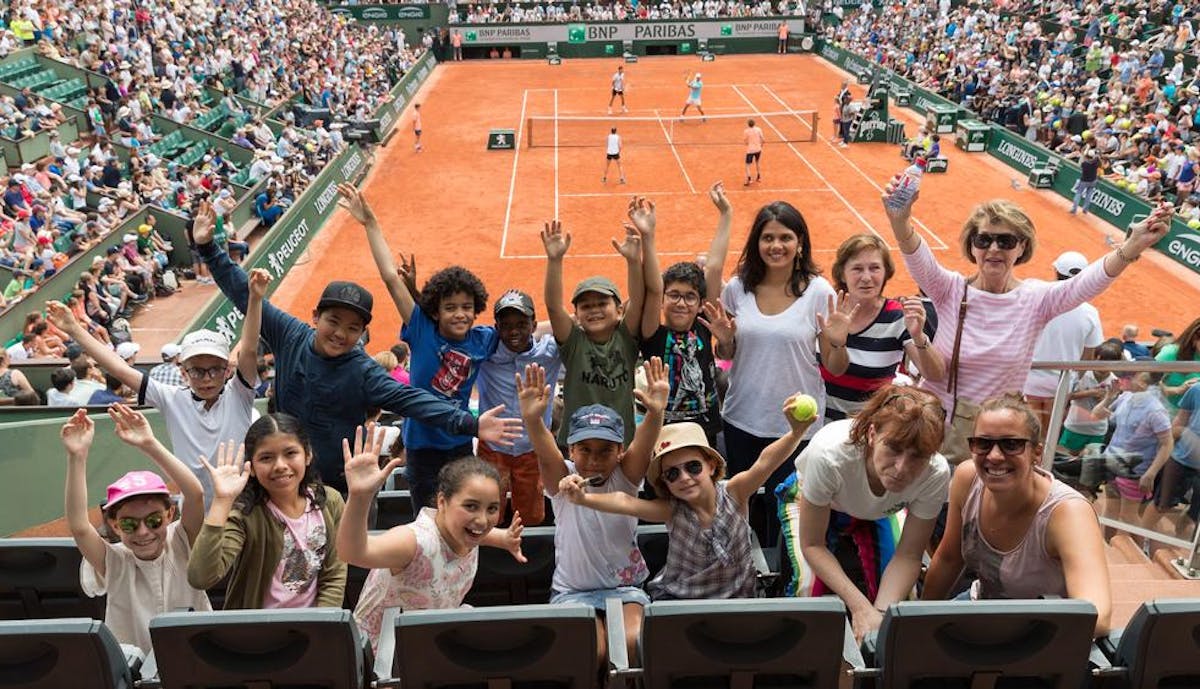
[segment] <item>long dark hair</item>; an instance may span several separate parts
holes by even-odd
[[[746,292],[753,292],[766,277],[767,267],[760,254],[759,241],[764,228],[770,221],[776,221],[796,234],[798,239],[798,248],[791,275],[788,282],[788,291],[795,296],[800,297],[811,278],[820,274],[820,270],[813,260],[810,235],[806,222],[799,210],[785,201],[777,201],[761,207],[755,219],[738,263],[737,273]]]
[[[262,416],[249,427],[244,438],[245,460],[252,462],[257,445],[265,438],[276,433],[294,436],[310,458],[312,454],[311,444],[306,431],[298,419],[286,413],[273,413]],[[251,470],[246,486],[235,501],[234,507],[244,514],[248,513],[256,506],[265,504],[269,496],[265,488],[260,484]],[[315,462],[311,461],[306,465],[305,473],[299,487],[299,495],[311,495],[315,508],[320,509],[324,506],[326,497]]]
[[[1187,326],[1176,341],[1178,345],[1177,358],[1178,361],[1190,361],[1196,358],[1197,350],[1195,341],[1198,334],[1200,334],[1200,318],[1198,318]]]

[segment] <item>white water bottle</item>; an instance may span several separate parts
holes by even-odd
[[[887,198],[887,206],[894,209],[901,209],[908,205],[916,194],[919,188],[926,164],[925,158],[917,157],[912,164],[901,175],[897,186],[892,195]]]

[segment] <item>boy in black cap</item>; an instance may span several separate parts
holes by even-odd
[[[262,333],[275,355],[276,408],[300,419],[308,431],[323,482],[345,492],[341,439],[354,437],[355,428],[364,422],[368,408],[380,408],[442,428],[451,433],[505,443],[516,435],[520,421],[498,418],[498,409],[485,412],[477,420],[468,412],[430,393],[397,383],[357,345],[371,319],[372,294],[353,282],[331,282],[322,293],[310,325],[272,306],[269,302],[263,304]],[[210,205],[204,202],[195,217],[193,232],[198,251],[224,295],[245,314],[249,294],[247,274],[212,242],[215,216]]]
[[[545,298],[553,333],[559,345],[565,368],[563,418],[570,418],[577,408],[591,404],[601,404],[615,410],[622,418],[626,445],[632,441],[634,425],[633,388],[638,349],[635,333],[639,330],[645,293],[640,233],[633,225],[627,225],[624,243],[612,242],[613,247],[626,259],[629,301],[623,308],[617,286],[608,278],[601,276],[590,277],[580,283],[573,292],[574,319],[565,309],[562,300],[562,263],[571,242],[571,234],[563,231],[559,220],[545,223],[541,236],[548,260],[545,278]],[[563,423],[558,439],[560,445],[567,445],[568,425]]]

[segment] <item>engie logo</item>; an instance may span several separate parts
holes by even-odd
[[[1176,258],[1183,263],[1196,270],[1200,271],[1200,234],[1188,233],[1179,235],[1170,239],[1167,246],[1168,254]]]
[[[420,19],[425,18],[425,11],[422,7],[414,6],[403,6],[396,9],[396,19]]]
[[[368,7],[363,10],[361,15],[363,19],[382,20],[389,19],[388,12],[385,8],[373,7]]]

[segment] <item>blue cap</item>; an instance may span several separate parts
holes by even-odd
[[[624,428],[622,418],[612,409],[606,406],[597,404],[580,407],[571,416],[567,441],[569,445],[591,439],[596,439],[619,443],[624,443]]]

